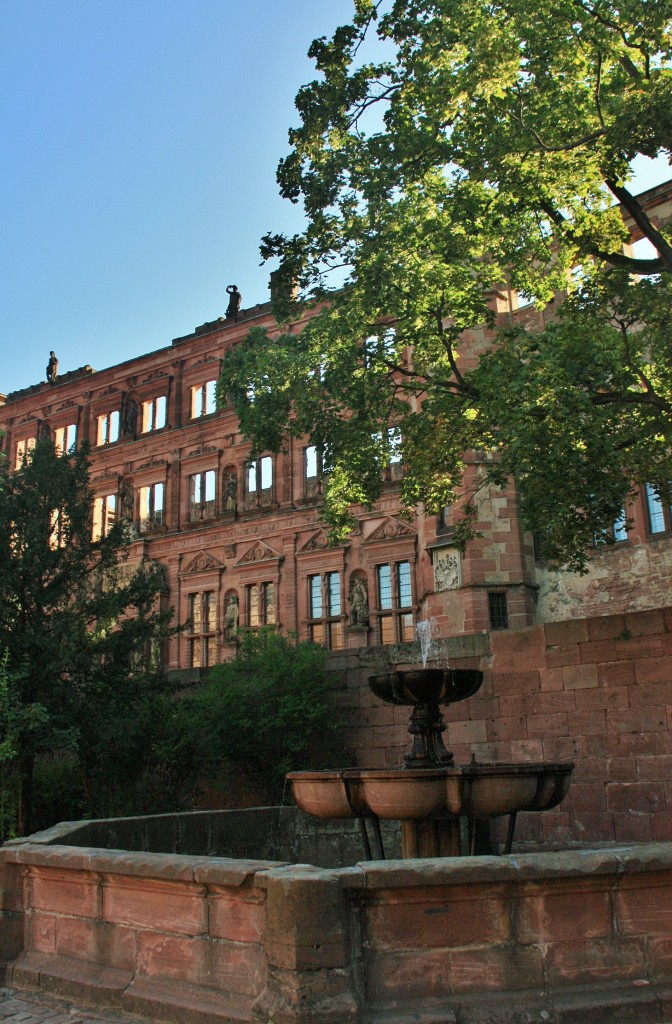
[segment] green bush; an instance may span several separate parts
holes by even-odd
[[[270,628],[242,634],[237,660],[214,667],[204,688],[186,701],[192,739],[200,748],[204,773],[213,774],[220,768],[223,760],[229,760],[262,782],[269,798],[276,799],[282,795],[285,772],[304,766],[310,751],[316,749],[330,728],[330,712],[325,697],[326,684],[325,667],[327,654],[323,648],[311,642],[297,641],[295,637],[282,635]]]

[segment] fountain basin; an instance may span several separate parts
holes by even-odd
[[[483,820],[525,811],[545,811],[559,804],[569,789],[573,763],[526,763],[470,765],[427,769],[376,770],[355,768],[325,771],[301,771],[288,773],[296,803],[305,812],[318,817],[337,818],[374,816],[389,820],[421,820],[426,818],[463,816]]]
[[[369,677],[369,687],[375,695],[387,703],[407,706],[451,704],[466,699],[478,691],[483,679],[483,674],[480,670],[464,669],[437,668],[433,669],[394,671]]]

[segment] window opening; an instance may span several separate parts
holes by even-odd
[[[54,432],[54,443],[56,452],[59,456],[74,451],[76,443],[76,424],[68,424],[68,425],[56,428]]]
[[[213,518],[216,512],[216,474],[214,470],[208,470],[190,476],[190,517],[191,521]]]
[[[272,500],[273,470],[273,460],[271,456],[264,456],[248,463],[247,472],[247,487],[248,507],[269,504]]]
[[[500,592],[489,592],[488,597],[490,628],[493,630],[508,629],[509,625],[508,615],[507,598],[506,593]]]
[[[275,584],[271,582],[265,582],[252,585],[247,587],[247,601],[248,625],[253,628],[276,624],[276,603]]]
[[[97,417],[97,437],[96,444],[100,446],[116,442],[119,437],[119,431],[120,415],[118,410],[114,410]]]
[[[139,527],[142,532],[149,530],[156,526],[162,526],[165,521],[165,486],[163,481],[139,488]]]
[[[165,396],[158,396],[142,403],[142,432],[145,433],[161,429],[166,426],[166,418],[167,400]]]
[[[216,595],[214,591],[206,591],[201,593],[191,594],[189,600],[190,604],[189,627],[189,666],[196,668],[207,667],[216,663],[216,630],[217,626],[216,601]]]
[[[316,643],[323,644],[329,649],[335,650],[343,648],[343,624],[341,618],[341,581],[339,572],[329,572],[322,575],[317,574],[309,577],[309,636]]]
[[[201,384],[191,387],[191,418],[196,418],[216,412],[216,379],[211,379]]]
[[[313,497],[319,495],[321,491],[322,461],[322,450],[317,446],[314,445],[304,448],[304,470],[305,492],[305,497]]]
[[[14,468],[19,470],[29,458],[31,452],[35,449],[36,437],[31,435],[16,442],[15,461]]]
[[[379,639],[382,644],[411,641],[414,639],[414,623],[412,609],[412,586],[410,562],[405,561],[394,564],[384,564],[376,567],[379,609]]]
[[[116,494],[94,497],[93,510],[93,524],[92,537],[95,542],[107,536],[116,520],[117,514],[117,498]]]

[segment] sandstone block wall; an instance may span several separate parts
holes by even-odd
[[[4,948],[3,977],[15,986],[46,991],[162,1021],[196,1024],[255,1022],[259,1024],[409,1024],[419,1020],[449,1024],[520,1024],[521,1020],[565,1024],[624,1024],[631,1021],[661,1022],[672,1017],[672,944],[668,933],[672,907],[672,843],[632,848],[505,857],[453,858],[362,863],[350,868],[327,870],[310,866],[44,846],[29,841],[1,851],[5,866],[22,878],[22,889],[13,888],[0,915],[0,932],[18,915],[26,923],[18,948]]]

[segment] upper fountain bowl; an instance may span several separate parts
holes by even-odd
[[[483,674],[480,670],[468,669],[433,668],[390,672],[369,677],[369,686],[374,694],[387,703],[410,706],[436,706],[440,704],[447,705],[466,699],[476,693],[482,684]]]

